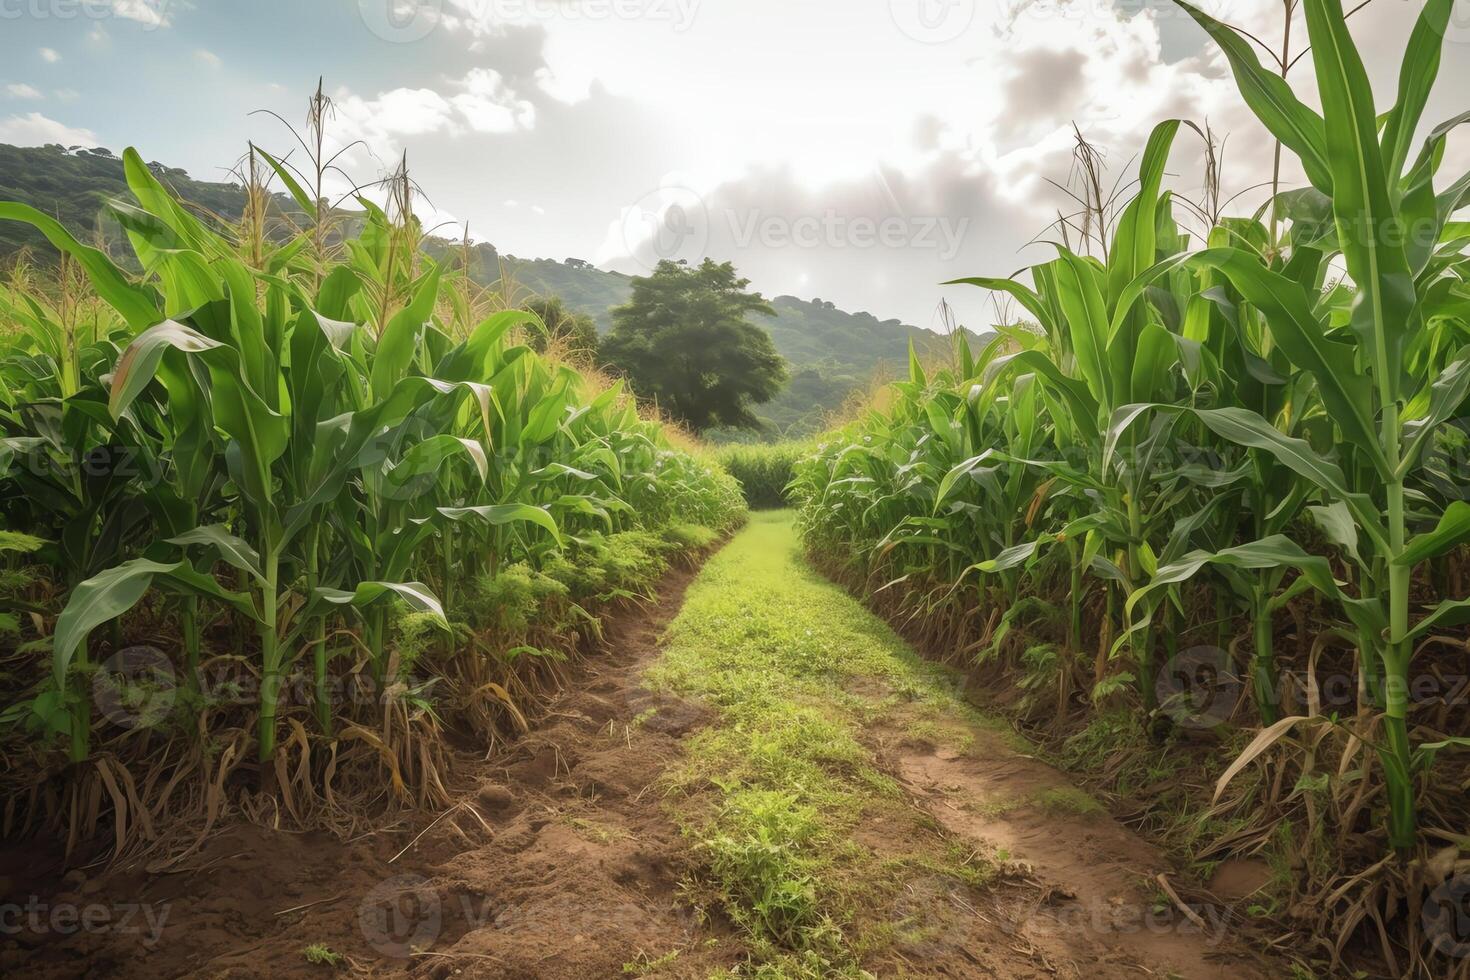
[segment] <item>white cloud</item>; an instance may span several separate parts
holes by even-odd
[[[569,105],[584,101],[589,97],[593,78],[590,74],[570,75],[565,72],[558,73],[547,67],[537,69],[534,77],[538,88],[545,94],[558,101]]]
[[[810,186],[787,167],[758,168],[737,179],[697,193],[672,174],[664,188],[628,207],[611,227],[595,260],[625,273],[644,274],[661,258],[729,260],[767,296],[787,293],[831,299],[848,310],[869,310],[881,317],[899,315],[920,326],[935,326],[934,312],[942,292],[937,283],[981,270],[1004,276],[1022,263],[1009,236],[995,234],[996,229],[1036,228],[1048,218],[1044,207],[1010,200],[996,178],[954,153],[940,154],[912,175],[886,167],[859,177]],[[976,292],[950,294],[951,301],[974,301]],[[979,307],[972,325],[983,326]]]
[[[195,59],[209,68],[216,69],[222,67],[222,61],[220,57],[214,53],[204,48],[199,48],[194,51]]]
[[[478,132],[503,133],[532,128],[535,123],[535,110],[533,105],[513,92],[498,72],[487,68],[474,68],[456,84],[463,90],[450,100],[470,128]]]
[[[396,88],[369,99],[344,91],[335,98],[337,116],[346,131],[353,138],[361,138],[373,148],[397,146],[397,137],[422,135],[449,128],[453,122],[453,112],[447,100],[433,89]]]
[[[1076,118],[1079,108],[1086,106],[1086,77],[1087,57],[1075,49],[1054,49],[1037,47],[1020,53],[1011,59],[1011,73],[1000,92],[1005,112],[999,121],[999,131],[1008,135],[1053,131],[1060,120]]]
[[[40,47],[38,54],[45,62],[53,64],[61,61],[61,55],[54,49],[47,47]]]
[[[431,88],[396,88],[367,99],[343,90],[336,98],[338,114],[350,138],[362,139],[374,150],[394,151],[400,146],[400,138],[442,133],[449,136],[460,136],[469,133],[502,134],[534,128],[536,118],[535,105],[516,94],[497,71],[486,68],[475,68],[451,84],[454,91],[447,95]]]
[[[71,127],[36,112],[23,115],[13,115],[0,120],[0,142],[24,146],[37,146],[49,143],[59,143],[66,146],[79,145],[95,146],[100,144],[97,136],[88,129]]]
[[[80,97],[80,93],[76,89],[68,88],[61,88],[53,91],[53,95],[58,101],[69,102],[74,101]]]
[[[26,99],[31,100],[43,98],[43,94],[33,86],[23,83],[12,83],[5,86],[5,92],[8,97],[16,99]]]
[[[1045,178],[1065,181],[1071,168],[1075,124],[1106,151],[1110,180],[1128,177],[1153,125],[1167,118],[1209,119],[1219,132],[1234,132],[1226,171],[1227,193],[1257,181],[1269,168],[1270,142],[1242,104],[1229,75],[1193,25],[1178,25],[1149,0],[1141,12],[1123,14],[1104,4],[1038,0],[1007,19],[1001,5],[980,8],[975,25],[947,46],[916,44],[856,9],[844,23],[844,46],[817,42],[831,13],[794,5],[779,37],[743,38],[753,30],[724,8],[704,7],[688,35],[660,41],[629,35],[627,44],[552,29],[547,43],[548,77],[560,77],[564,67],[682,126],[684,183],[696,192],[711,256],[731,259],[766,293],[796,290],[928,326],[941,294],[954,303],[971,326],[983,326],[991,311],[979,290],[942,290],[939,281],[969,275],[1004,275],[1051,256],[1044,246],[1025,247],[1069,202]],[[631,272],[648,263],[650,221],[630,220],[625,207],[595,254],[597,260]],[[1179,193],[1197,197],[1202,178],[1200,139],[1182,128],[1170,166]],[[749,42],[761,45],[772,70],[755,76],[735,66]],[[868,244],[870,227],[903,229],[894,245]],[[930,249],[913,246],[928,219],[937,222]],[[1170,60],[1164,57],[1165,32],[1186,29]],[[1268,0],[1241,0],[1255,9],[1263,23]],[[650,217],[642,200],[632,207],[635,219]],[[953,247],[946,247],[939,222],[946,220]]]
[[[170,27],[171,23],[172,7],[177,6],[169,0],[109,0],[108,5],[115,16],[140,23],[149,28]]]

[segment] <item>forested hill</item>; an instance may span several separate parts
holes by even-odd
[[[19,147],[0,143],[0,200],[28,204],[58,219],[79,237],[91,240],[98,230],[106,200],[128,194],[121,159],[105,149],[74,148],[69,151],[56,143],[43,147]],[[205,211],[232,217],[239,215],[244,197],[238,184],[195,181],[185,171],[154,162],[148,166],[185,200]],[[51,253],[43,236],[28,225],[6,221],[0,223],[0,256],[7,256],[25,245],[36,251],[38,259]],[[105,222],[99,227],[106,238],[119,237],[116,224]]]
[[[826,301],[780,296],[770,300],[777,316],[757,318],[790,366],[791,384],[770,403],[758,407],[757,414],[771,426],[773,434],[804,435],[819,430],[829,413],[841,406],[851,391],[904,366],[910,341],[924,354],[939,352],[945,341],[934,333],[863,312],[849,313]],[[121,159],[104,149],[65,148],[58,145],[25,148],[0,144],[0,200],[25,202],[56,217],[80,236],[119,240],[117,227],[102,218],[105,200],[127,194]],[[591,315],[603,333],[611,327],[610,309],[627,301],[631,291],[630,276],[603,270],[582,259],[526,259],[501,254],[490,244],[473,247],[472,275],[485,285],[499,282],[503,269],[512,284],[512,296],[559,295],[568,308]],[[182,170],[153,162],[152,169],[185,200],[210,213],[233,219],[239,215],[244,195],[238,184],[195,180]],[[0,221],[0,259],[26,246],[40,259],[51,252],[42,237],[25,225]],[[437,241],[430,249],[441,253],[454,245]],[[282,210],[293,209],[288,199],[277,199]]]
[[[791,382],[772,402],[756,407],[756,414],[779,434],[798,436],[818,431],[831,413],[841,408],[850,393],[906,368],[910,341],[923,356],[941,353],[946,342],[939,334],[904,324],[897,319],[881,320],[867,312],[848,313],[829,301],[783,295],[770,299],[777,316],[753,318],[768,331],[777,350],[790,364]],[[582,260],[524,260],[509,258],[505,264],[516,285],[525,292],[560,295],[569,307],[593,316],[601,333],[611,329],[610,309],[625,302],[632,291],[628,275],[603,271]]]

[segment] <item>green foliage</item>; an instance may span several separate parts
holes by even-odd
[[[65,256],[57,301],[23,280],[1,289],[0,467],[4,528],[46,538],[32,560],[45,577],[66,590],[51,641],[51,669],[16,694],[9,717],[69,738],[71,758],[80,763],[92,752],[89,679],[98,642],[118,650],[131,610],[155,596],[181,642],[167,653],[185,688],[198,690],[204,623],[222,620],[252,640],[243,652],[259,676],[256,752],[263,762],[276,756],[278,689],[300,673],[313,691],[316,732],[330,734],[335,724],[328,636],[355,632],[364,675],[386,690],[450,628],[446,610],[472,629],[524,630],[538,603],[575,614],[557,595],[572,587],[543,573],[571,548],[577,564],[599,567],[607,594],[644,587],[666,564],[669,525],[733,526],[745,512],[733,479],[674,447],[616,385],[609,389],[517,342],[518,329],[541,327],[533,313],[477,311],[454,273],[422,254],[419,221],[399,205],[392,215],[363,197],[354,235],[336,247],[311,235],[267,236],[259,225],[220,227],[198,219],[130,149],[120,163],[132,200],[111,203],[143,275],[135,278],[34,208],[0,202],[0,217],[40,230]],[[407,176],[398,175],[394,200],[406,200]],[[495,597],[465,595],[468,582]]]
[[[813,851],[827,836],[821,816],[813,807],[800,804],[794,797],[778,790],[744,789],[726,796],[713,822],[711,835],[701,842],[714,879],[718,882],[737,921],[752,933],[787,946],[806,944],[812,931],[824,926],[813,877],[818,865]]]
[[[1082,816],[1106,813],[1105,809],[1093,798],[1081,790],[1074,787],[1060,787],[1040,791],[1035,798],[1035,803],[1040,809],[1052,813]]]
[[[1301,159],[1313,186],[1278,196],[1269,206],[1282,220],[1225,218],[1197,242],[1183,233],[1162,182],[1181,120],[1157,125],[1139,161],[1136,196],[1117,212],[1096,200],[1087,224],[1112,231],[1083,237],[1097,257],[1056,245],[1057,257],[1028,269],[1028,281],[980,277],[962,281],[1013,298],[1033,321],[977,349],[961,339],[948,363],[927,371],[917,356],[883,408],[828,435],[796,472],[808,547],[902,605],[912,619],[987,623],[981,656],[1018,655],[1030,703],[1053,677],[1072,679],[1059,692],[1091,693],[1095,711],[1129,698],[1155,734],[1174,720],[1158,694],[1178,679],[1162,670],[1188,634],[1217,637],[1219,614],[1246,613],[1224,625],[1221,647],[1234,629],[1251,708],[1264,727],[1262,739],[1225,774],[1230,778],[1301,725],[1328,732],[1328,719],[1287,715],[1273,625],[1294,599],[1313,592],[1338,635],[1355,638],[1362,699],[1358,737],[1377,751],[1355,757],[1356,777],[1380,784],[1386,844],[1405,855],[1422,844],[1416,805],[1440,749],[1470,745],[1465,735],[1415,745],[1410,665],[1427,636],[1470,622],[1470,601],[1454,596],[1422,609],[1412,580],[1470,541],[1463,470],[1452,459],[1470,389],[1470,233],[1450,217],[1470,203],[1470,179],[1440,171],[1447,135],[1463,117],[1432,130],[1416,157],[1408,151],[1437,75],[1450,2],[1425,2],[1404,60],[1396,106],[1381,113],[1338,0],[1303,0],[1323,112],[1306,107],[1276,71],[1261,67],[1249,39],[1181,2],[1224,49],[1244,98],[1266,127]],[[1036,594],[1062,603],[1066,615],[1025,622],[1017,613]],[[1006,632],[1023,624],[1055,643],[1008,645]],[[1426,712],[1420,738],[1441,724]],[[1098,634],[1114,640],[1093,658]]]
[[[549,345],[569,353],[581,362],[596,363],[598,356],[599,338],[595,322],[591,316],[568,309],[559,296],[550,296],[530,300],[522,304],[523,309],[536,315],[545,330],[532,330],[527,343],[538,353],[544,353]]]
[[[669,541],[657,534],[634,530],[609,536],[598,544],[598,564],[606,571],[606,582],[611,589],[624,593],[632,592],[661,575],[668,568],[666,554],[673,548]]]
[[[676,524],[668,527],[665,531],[665,535],[668,540],[683,550],[697,551],[709,548],[720,540],[721,534],[713,529],[699,524]]]
[[[332,951],[325,943],[314,943],[304,948],[301,952],[309,965],[325,965],[335,967],[343,963],[344,959],[343,955]]]
[[[756,509],[767,509],[781,507],[788,505],[787,486],[792,481],[796,462],[813,451],[813,444],[793,442],[771,444],[731,445],[720,447],[714,455],[721,467],[739,481],[747,506]]]
[[[746,442],[761,439],[799,440],[816,435],[831,427],[852,400],[861,400],[875,385],[896,379],[905,367],[911,345],[925,362],[946,358],[952,349],[946,335],[863,312],[852,313],[837,308],[831,301],[802,299],[780,295],[770,302],[776,316],[764,322],[778,351],[789,365],[790,380],[779,393],[753,411],[767,429],[763,438],[739,430],[716,429],[706,437],[717,442]],[[985,341],[974,333],[966,332],[967,339],[978,345]]]
[[[35,611],[36,607],[22,600],[23,591],[35,581],[35,575],[31,569],[17,564],[19,557],[40,551],[48,543],[43,539],[23,532],[0,529],[0,637],[19,637],[21,630],[19,614],[24,611]]]
[[[706,260],[697,267],[665,260],[647,277],[635,277],[630,302],[613,310],[613,329],[602,345],[606,362],[630,378],[640,397],[653,400],[660,408],[699,432],[718,425],[759,428],[750,406],[768,401],[788,380],[785,366],[765,330],[746,321],[751,314],[774,315],[761,295],[745,291],[750,281],[738,277],[732,264]]]
[[[398,655],[400,671],[407,673],[422,655],[431,649],[433,645],[442,635],[440,622],[433,612],[404,610],[398,607],[392,620],[393,645]]]
[[[469,620],[487,629],[495,635],[508,638],[525,638],[532,626],[538,624],[555,629],[569,620],[568,603],[571,592],[570,586],[548,571],[537,570],[525,562],[516,562],[477,577],[469,587],[463,610]]]
[[[525,259],[507,255],[499,257],[507,278],[502,281],[500,271],[488,265],[486,275],[477,276],[477,281],[487,284],[504,286],[509,283],[543,296],[555,296],[561,298],[569,309],[593,318],[600,335],[605,335],[613,328],[612,310],[628,301],[632,291],[632,276],[603,270],[582,259],[568,258],[560,262],[550,259]],[[483,249],[493,251],[490,246],[479,246]]]
[[[0,553],[23,554],[36,552],[46,544],[45,540],[34,535],[12,530],[0,530]]]

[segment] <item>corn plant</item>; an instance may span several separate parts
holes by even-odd
[[[1195,208],[1210,222],[1197,247],[1173,220],[1174,198],[1160,183],[1179,122],[1158,126],[1141,158],[1137,196],[1112,220],[1094,172],[1083,239],[1102,253],[1094,257],[1057,242],[1057,258],[1028,269],[1029,281],[980,277],[960,281],[1010,296],[1026,315],[977,358],[958,349],[959,366],[928,376],[916,364],[883,408],[829,437],[796,472],[809,547],[864,559],[879,589],[929,596],[925,610],[957,620],[982,619],[982,638],[1045,589],[1052,568],[1066,575],[1068,648],[1076,649],[1092,601],[1101,633],[1094,694],[1114,692],[1121,674],[1102,683],[1109,655],[1127,652],[1141,708],[1154,715],[1158,650],[1204,617],[1188,598],[1212,590],[1222,640],[1240,615],[1250,650],[1247,691],[1264,730],[1227,772],[1221,786],[1305,718],[1286,712],[1274,641],[1277,616],[1309,591],[1325,598],[1357,638],[1362,699],[1355,736],[1373,746],[1384,779],[1386,840],[1400,854],[1419,843],[1415,799],[1437,754],[1470,741],[1454,736],[1411,741],[1409,681],[1412,652],[1436,631],[1470,622],[1470,601],[1452,596],[1416,615],[1409,587],[1427,564],[1430,582],[1444,585],[1445,559],[1470,538],[1470,514],[1454,456],[1467,442],[1454,424],[1470,392],[1465,276],[1470,228],[1452,218],[1470,202],[1470,175],[1439,179],[1447,136],[1464,116],[1432,128],[1417,152],[1412,144],[1438,72],[1451,2],[1434,0],[1423,5],[1404,56],[1395,105],[1380,114],[1339,0],[1304,0],[1322,113],[1306,107],[1283,74],[1263,69],[1246,37],[1182,2],[1227,55],[1244,99],[1284,148],[1299,157],[1312,186],[1276,193],[1255,217],[1223,217],[1218,207]],[[968,609],[960,587],[974,574],[998,576],[1003,586]]]
[[[202,620],[222,614],[254,635],[247,655],[260,683],[255,705],[256,755],[263,764],[276,758],[281,686],[297,668],[310,664],[318,731],[333,734],[330,635],[352,630],[373,680],[385,690],[401,679],[388,625],[405,610],[422,612],[447,633],[448,617],[436,589],[458,599],[457,585],[512,561],[539,562],[598,533],[692,522],[726,528],[742,511],[733,483],[669,447],[657,425],[640,420],[618,386],[597,391],[574,369],[548,361],[517,340],[520,329],[540,329],[531,313],[503,312],[477,318],[465,292],[445,285],[452,272],[423,255],[405,173],[390,184],[391,212],[362,197],[361,233],[343,243],[344,262],[333,261],[320,204],[286,181],[310,225],[307,233],[272,237],[258,219],[233,230],[212,227],[183,208],[131,149],[122,158],[133,201],[110,204],[143,272],[136,280],[48,217],[20,204],[0,204],[0,217],[33,224],[84,274],[103,309],[85,326],[25,290],[7,290],[2,312],[20,328],[5,358],[0,478],[19,495],[5,519],[56,532],[40,552],[59,571],[66,596],[51,637],[51,676],[27,703],[31,717],[70,737],[73,762],[91,754],[87,651],[94,629],[109,624],[117,648],[130,610],[152,593],[166,596],[181,628],[183,675],[197,690]],[[89,465],[123,457],[142,461],[136,470]],[[264,150],[252,152],[283,179],[290,173]]]
[[[1266,320],[1274,341],[1294,364],[1310,374],[1334,432],[1328,452],[1283,432],[1260,413],[1239,407],[1194,413],[1220,437],[1269,454],[1322,494],[1321,525],[1361,572],[1358,595],[1342,592],[1323,561],[1281,535],[1190,558],[1159,575],[1174,582],[1205,563],[1243,568],[1297,568],[1310,584],[1336,601],[1358,629],[1368,668],[1381,667],[1383,699],[1382,737],[1375,743],[1387,783],[1389,841],[1403,852],[1416,843],[1416,775],[1434,756],[1411,747],[1407,725],[1412,644],[1435,628],[1470,621],[1470,601],[1450,599],[1411,624],[1409,585],[1414,567],[1470,539],[1470,514],[1453,505],[1440,514],[1412,514],[1405,491],[1435,430],[1458,411],[1470,391],[1470,354],[1456,354],[1434,372],[1410,374],[1407,368],[1448,319],[1456,319],[1460,232],[1446,228],[1449,215],[1467,201],[1465,177],[1437,196],[1432,183],[1452,121],[1433,130],[1412,166],[1407,166],[1411,141],[1434,83],[1452,2],[1429,2],[1418,19],[1403,62],[1398,102],[1386,115],[1381,138],[1369,80],[1337,0],[1306,0],[1305,7],[1324,113],[1320,117],[1254,61],[1244,40],[1197,10],[1184,5],[1227,50],[1247,101],[1280,142],[1299,155],[1315,190],[1333,215],[1332,230],[1313,246],[1298,247],[1279,271],[1237,246],[1210,249],[1189,259],[1197,267],[1218,270]],[[1334,303],[1321,301],[1302,277],[1333,253],[1340,254],[1353,281],[1342,328],[1333,328]],[[1296,719],[1283,719],[1265,732],[1266,739],[1282,734]]]

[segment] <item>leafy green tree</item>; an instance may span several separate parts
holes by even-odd
[[[522,304],[522,309],[536,314],[547,328],[545,333],[533,330],[528,344],[539,353],[544,352],[551,341],[556,340],[559,346],[593,360],[598,357],[599,339],[594,318],[586,314],[567,309],[561,297],[553,295],[535,297]]]
[[[739,277],[731,263],[716,263],[706,258],[698,267],[667,260],[660,262],[651,276],[634,278],[630,302],[612,310],[614,328],[602,344],[603,360],[629,377],[639,393],[699,432],[715,426],[761,428],[749,406],[769,401],[787,381],[787,368],[765,329],[747,322],[748,314],[776,315],[760,294],[745,291],[750,281]]]

